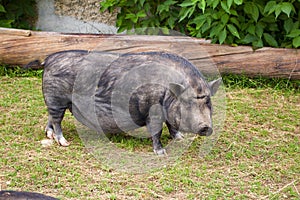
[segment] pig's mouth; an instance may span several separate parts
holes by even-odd
[[[209,136],[213,133],[213,129],[211,127],[205,126],[201,128],[200,129],[197,133],[201,136]]]

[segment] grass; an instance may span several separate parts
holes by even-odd
[[[104,166],[99,160],[95,159],[83,145],[77,133],[73,117],[68,112],[63,123],[63,130],[66,138],[71,141],[71,146],[67,148],[61,147],[55,144],[46,148],[41,146],[40,141],[45,137],[43,131],[47,118],[46,108],[44,104],[41,89],[41,71],[32,71],[12,70],[5,67],[0,68],[0,170],[0,190],[8,189],[38,192],[64,199],[274,199],[300,199],[300,126],[299,122],[300,104],[300,82],[282,79],[249,78],[234,76],[224,76],[224,82],[226,87],[227,103],[227,115],[224,129],[211,153],[204,158],[200,158],[197,151],[197,140],[183,156],[173,165],[151,172],[138,174],[121,172]],[[135,150],[150,149],[151,142],[143,139],[134,141],[130,138],[123,137],[114,139],[122,147]]]

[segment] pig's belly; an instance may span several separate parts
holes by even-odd
[[[145,120],[140,118],[132,117],[128,110],[120,107],[121,108],[109,109],[104,112],[103,107],[105,106],[102,106],[96,113],[98,121],[98,131],[102,131],[105,133],[109,133],[113,134],[122,133],[134,130],[141,127],[146,125],[146,124]],[[97,110],[97,105],[96,108]]]
[[[73,114],[78,121],[89,128],[98,132],[115,134],[120,133],[131,131],[146,125],[146,120],[144,115],[139,114],[138,107],[130,105],[130,113],[129,110],[129,106],[117,105],[112,106],[109,102],[105,102],[105,100],[99,101],[95,103],[94,99],[90,98],[91,99],[84,99],[76,98],[77,102],[73,102],[74,111]]]

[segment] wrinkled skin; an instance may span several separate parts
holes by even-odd
[[[85,82],[80,90],[87,90],[87,96],[93,96],[93,101],[96,115],[99,123],[95,123],[89,122],[89,119],[81,117],[75,111],[73,114],[79,121],[91,128],[100,132],[116,134],[122,132],[129,131],[142,126],[146,126],[153,141],[153,149],[156,154],[165,154],[166,152],[162,145],[160,140],[163,123],[166,123],[171,136],[175,139],[183,139],[180,131],[185,132],[190,132],[201,135],[207,136],[212,134],[212,113],[211,96],[215,94],[222,80],[220,79],[207,83],[202,75],[193,65],[183,58],[173,54],[159,52],[155,52],[124,54],[110,60],[101,58],[101,52],[95,59],[87,60],[88,52],[84,51],[66,51],[50,55],[44,62],[43,88],[43,92],[49,115],[49,119],[46,129],[47,137],[54,138],[61,146],[68,146],[69,144],[62,134],[61,124],[66,108],[72,112],[72,108],[77,102],[72,102],[72,97],[76,77],[84,73],[87,66],[93,66],[94,72],[89,74],[94,78],[84,77]],[[103,60],[107,60],[105,64]]]

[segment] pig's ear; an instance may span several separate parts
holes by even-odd
[[[169,89],[171,92],[175,97],[179,97],[185,90],[185,87],[183,85],[176,83],[169,83]]]
[[[218,89],[222,82],[222,78],[218,78],[220,79],[214,80],[208,83],[208,84],[210,88],[212,97],[214,95],[215,95]]]

